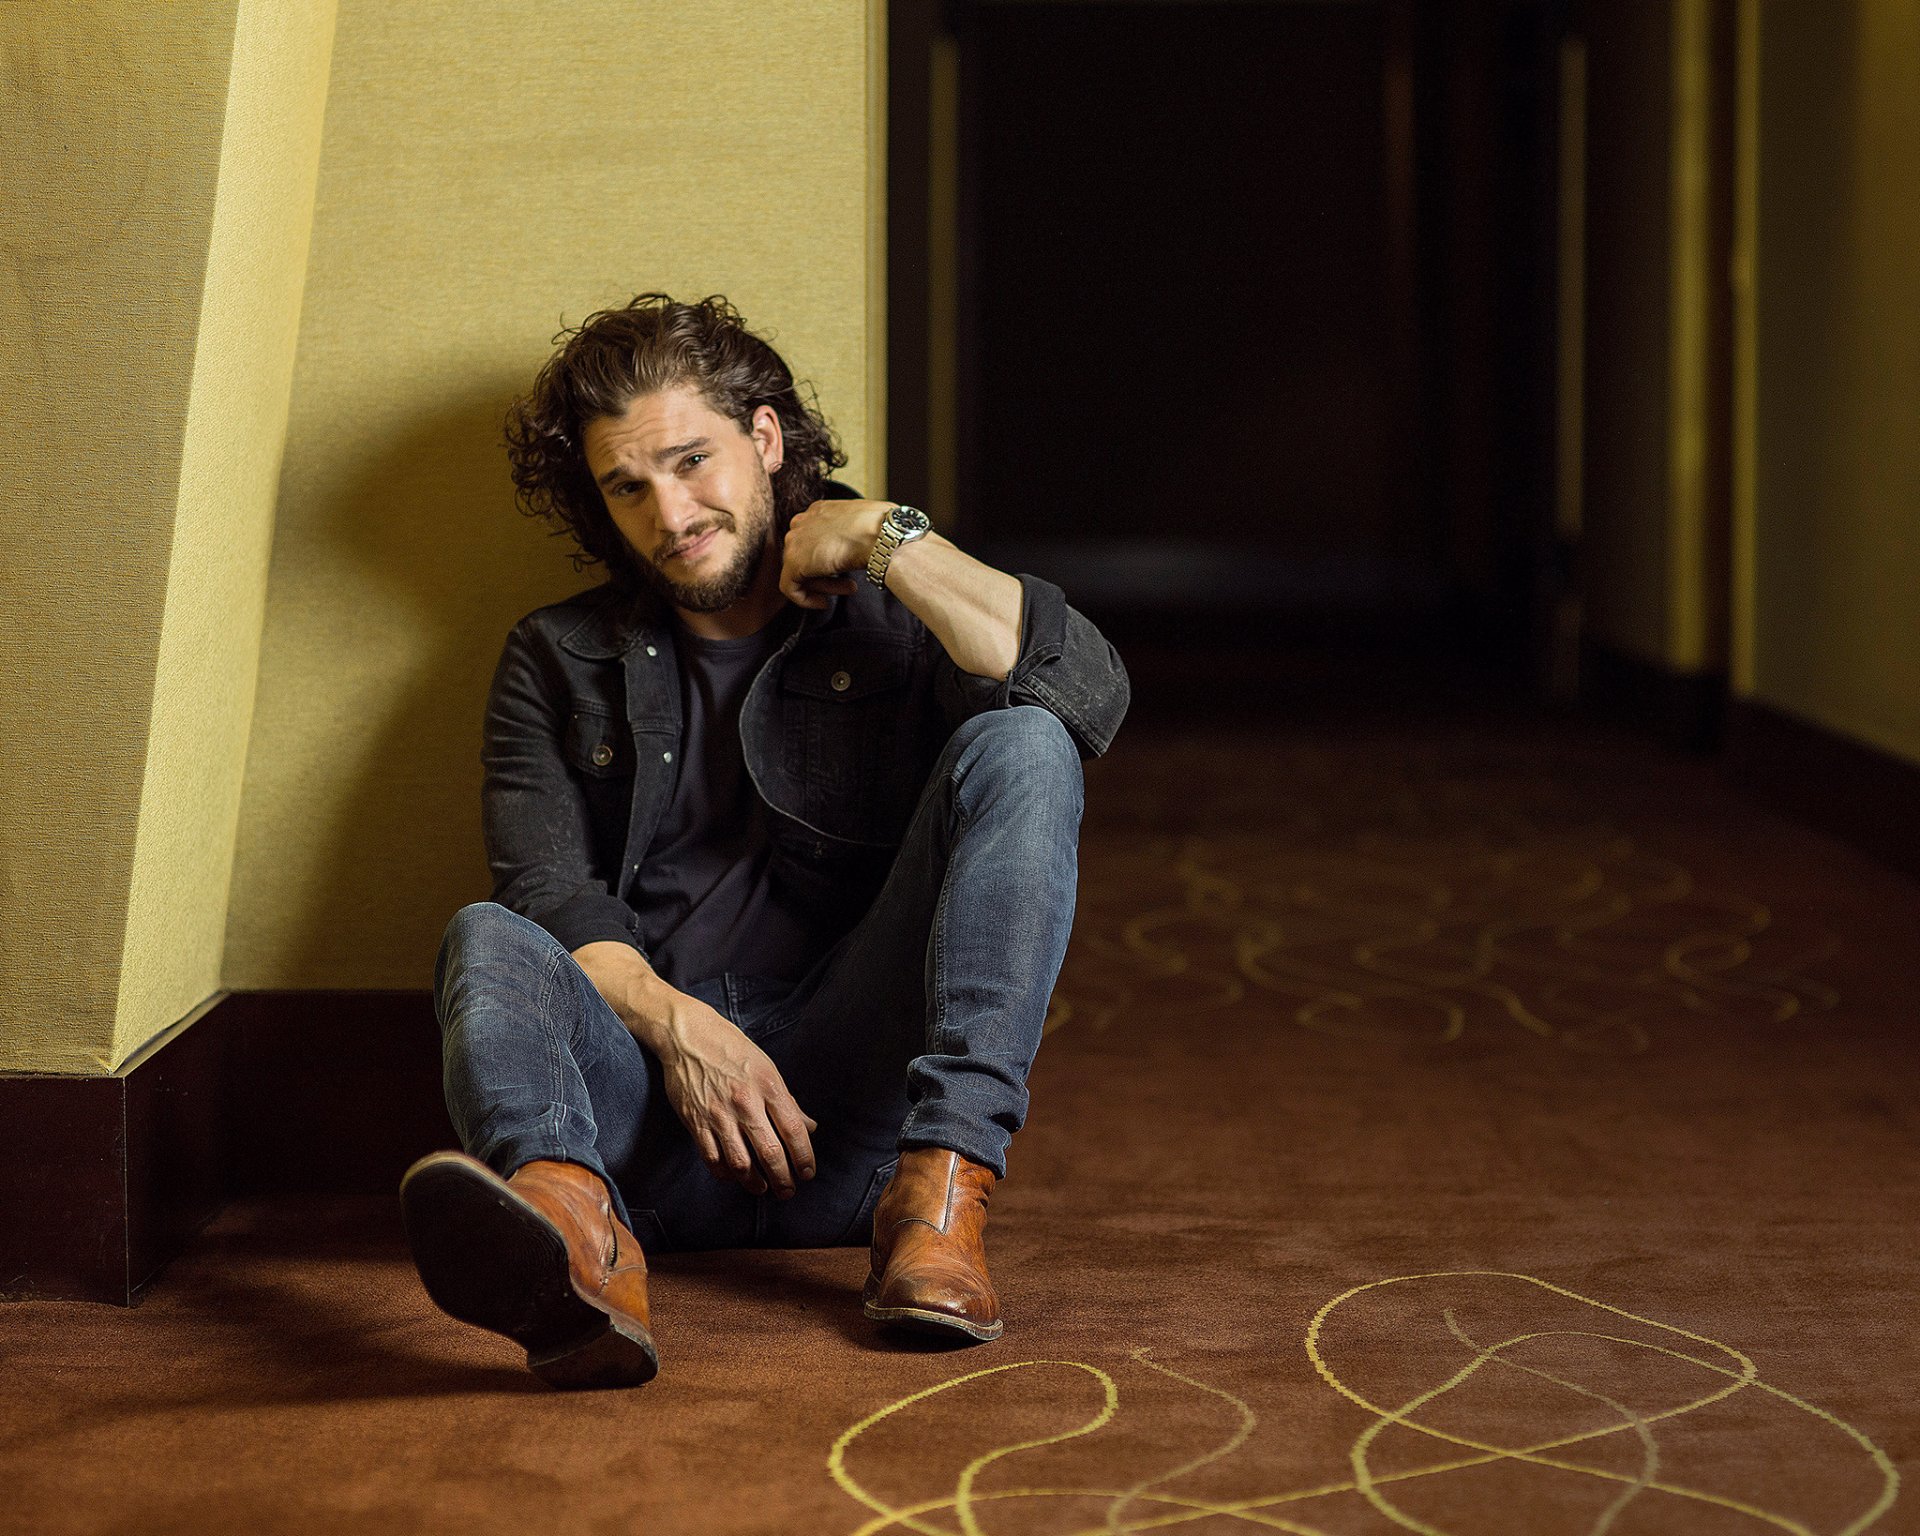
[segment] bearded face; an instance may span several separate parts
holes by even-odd
[[[781,465],[779,427],[773,409],[762,406],[749,429],[713,410],[693,386],[681,385],[636,397],[620,415],[594,418],[584,429],[588,468],[647,588],[683,613],[716,614],[769,586],[768,558],[774,545],[777,507],[772,475]]]
[[[710,520],[681,534],[663,537],[650,555],[640,553],[636,563],[643,581],[657,596],[683,610],[708,613],[730,608],[750,591],[769,552],[768,536],[773,522],[774,498],[770,479],[763,473],[743,519],[725,511],[714,511]]]

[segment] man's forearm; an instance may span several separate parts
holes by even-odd
[[[635,1039],[659,1056],[673,1043],[672,1018],[675,1002],[684,996],[659,976],[637,948],[617,941],[594,941],[572,951],[572,956]]]
[[[999,680],[1009,676],[1018,660],[1021,640],[1023,590],[1019,579],[975,559],[935,532],[896,549],[886,572],[885,585],[937,637],[957,667],[967,673]]]

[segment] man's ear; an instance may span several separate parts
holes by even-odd
[[[780,469],[784,461],[784,442],[778,415],[772,407],[764,404],[754,410],[750,435],[759,450],[763,465],[770,475]]]

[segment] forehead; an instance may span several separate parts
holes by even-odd
[[[636,397],[620,415],[596,417],[583,428],[583,444],[590,473],[597,475],[617,463],[637,468],[664,449],[700,437],[718,438],[722,432],[743,437],[736,424],[710,406],[694,385],[680,385]]]

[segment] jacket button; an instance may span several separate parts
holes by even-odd
[[[849,672],[843,670],[835,672],[831,677],[830,684],[835,691],[845,691],[850,685],[852,680]]]
[[[657,655],[657,648],[650,644],[646,646],[646,653],[649,657],[653,657]]]
[[[670,763],[673,759],[673,755],[671,751],[666,751],[662,753],[663,761]]]
[[[591,761],[597,766],[605,766],[611,762],[614,754],[611,745],[602,743],[595,746],[591,754]]]

